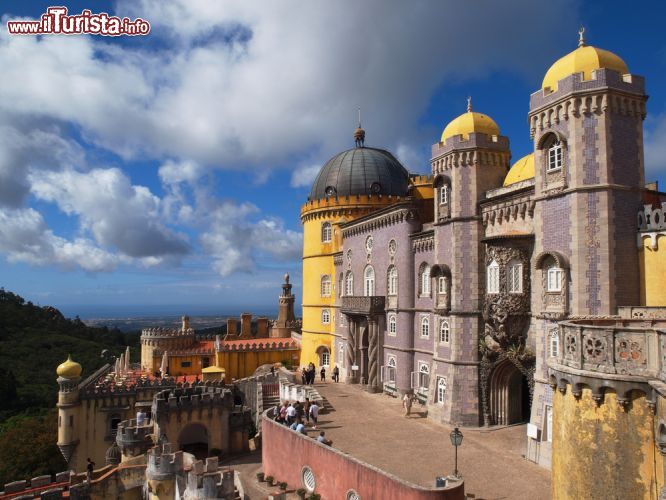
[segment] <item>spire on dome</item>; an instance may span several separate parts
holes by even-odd
[[[361,125],[361,109],[359,106],[358,111],[358,126],[354,133],[355,143],[356,147],[364,147],[365,131]]]
[[[467,112],[472,112],[472,106],[471,102],[472,100],[471,96],[468,96],[467,99]]]
[[[585,40],[584,36],[585,30],[584,26],[580,26],[579,31],[578,30],[579,37],[578,46],[580,47],[584,47],[585,45]]]

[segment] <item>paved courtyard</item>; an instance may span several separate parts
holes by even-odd
[[[400,400],[379,394],[368,394],[353,386],[328,382],[316,387],[327,401],[330,411],[320,416],[320,427],[333,442],[334,447],[406,480],[425,486],[432,486],[436,476],[452,474],[454,469],[454,451],[449,438],[450,427],[428,421],[420,411],[421,406],[417,404],[409,418],[404,417]],[[537,500],[550,498],[550,472],[523,458],[526,431],[525,424],[496,430],[462,429],[464,440],[458,451],[458,467],[464,478],[467,497],[478,499],[522,499]]]
[[[316,387],[326,400],[327,412],[321,414],[317,431],[308,428],[308,435],[316,436],[320,430],[325,430],[334,447],[384,470],[416,484],[432,487],[436,476],[452,474],[454,469],[454,451],[449,438],[450,427],[428,421],[417,404],[409,418],[404,417],[400,400],[379,394],[368,394],[353,386],[328,382],[324,384],[317,383]],[[550,472],[524,459],[525,425],[489,430],[462,428],[464,439],[458,454],[458,467],[464,479],[467,498],[490,500],[545,500],[550,498]],[[260,453],[254,453],[238,460],[231,466],[241,471],[249,498],[265,498],[270,489],[263,483],[257,483],[255,474],[260,468]]]

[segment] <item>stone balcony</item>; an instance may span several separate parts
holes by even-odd
[[[342,305],[341,310],[343,314],[352,315],[360,315],[371,316],[383,314],[385,309],[385,296],[344,296],[342,299]]]
[[[662,319],[645,318],[641,319],[596,319],[574,320],[560,323],[558,334],[559,340],[558,356],[548,360],[551,383],[562,391],[566,391],[566,384],[571,384],[575,395],[579,394],[583,386],[591,387],[595,399],[601,397],[605,388],[611,388],[619,392],[619,399],[624,399],[620,394],[627,394],[630,390],[640,388],[647,394],[647,386],[662,386],[666,378],[666,317]]]

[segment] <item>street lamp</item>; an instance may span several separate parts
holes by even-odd
[[[456,426],[452,432],[451,430],[450,436],[451,442],[455,449],[455,468],[454,475],[457,479],[460,477],[457,466],[457,449],[462,443],[463,435]]]

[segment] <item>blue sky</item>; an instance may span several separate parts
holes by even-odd
[[[666,9],[658,2],[595,1],[554,0],[545,5],[531,0],[462,2],[440,1],[303,1],[175,2],[128,1],[65,2],[72,14],[87,8],[150,21],[152,33],[145,37],[58,36],[20,37],[7,35],[6,20],[40,17],[50,2],[2,2],[0,44],[0,285],[38,303],[54,305],[69,315],[203,314],[274,311],[284,271],[291,273],[300,300],[300,256],[302,241],[299,211],[319,167],[332,155],[351,146],[357,106],[361,106],[368,144],[392,150],[411,172],[427,173],[429,150],[447,123],[465,110],[466,96],[471,94],[474,109],[492,116],[511,141],[514,160],[531,151],[527,118],[529,94],[537,90],[550,64],[576,47],[578,26],[585,25],[588,44],[611,50],[625,59],[632,73],[646,76],[649,97],[645,133],[647,180],[658,179],[666,187],[666,142],[659,140],[666,131],[666,41],[661,31]]]

